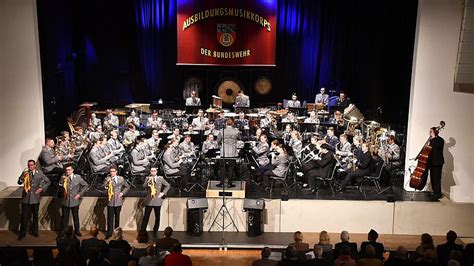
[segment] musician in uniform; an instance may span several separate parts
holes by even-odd
[[[325,143],[323,139],[318,139],[318,137],[316,136],[312,136],[311,139],[311,143],[303,149],[305,150],[309,150],[309,153],[304,156],[303,160],[303,164],[300,170],[304,175],[305,179],[308,179],[308,172],[318,167],[316,154],[319,154],[321,145]],[[303,180],[305,185],[307,185],[308,181],[307,180]]]
[[[182,129],[187,128],[188,125],[187,118],[183,116],[183,111],[181,110],[177,110],[176,115],[177,116],[172,119],[172,125],[173,129],[175,128]]]
[[[298,99],[297,101],[297,97],[296,93],[293,93],[291,98],[292,99],[288,100],[287,104],[287,108],[299,108],[301,107],[301,103]]]
[[[345,186],[354,178],[362,177],[370,174],[372,170],[372,157],[369,151],[369,144],[365,142],[361,144],[362,154],[361,152],[357,158],[351,163],[355,163],[357,168],[355,171],[349,171],[349,172],[346,176],[339,189],[337,190],[340,192],[345,190]]]
[[[236,97],[236,101],[234,105],[234,107],[250,107],[250,101],[249,96],[248,96],[244,94],[243,90],[239,90],[238,95]]]
[[[432,147],[430,156],[428,158],[427,169],[421,178],[426,179],[429,171],[433,193],[432,198],[436,200],[440,199],[442,197],[441,186],[442,170],[444,162],[443,150],[444,148],[444,139],[439,136],[439,129],[433,126],[430,130],[430,136],[428,146]]]
[[[105,239],[110,238],[114,229],[120,226],[120,214],[123,203],[123,196],[129,191],[130,187],[128,183],[123,177],[118,175],[118,170],[116,166],[111,166],[109,170],[109,176],[105,179],[103,184],[107,191],[107,197],[108,201],[107,208],[107,231]]]
[[[155,239],[159,236],[157,234],[159,229],[160,221],[161,207],[163,203],[163,197],[166,195],[170,188],[170,184],[161,176],[157,175],[158,171],[156,167],[152,167],[150,170],[150,176],[147,177],[143,185],[147,192],[144,214],[143,219],[141,225],[141,231],[146,231],[150,216],[153,209],[155,216],[155,223],[153,227],[153,236]]]
[[[138,130],[137,132],[135,125],[133,124],[129,124],[128,126],[128,130],[126,131],[125,132],[123,136],[123,145],[126,147],[128,147],[135,143],[135,142],[137,138],[140,134]]]
[[[268,157],[268,156],[270,149],[270,145],[268,144],[268,140],[266,135],[265,134],[261,134],[258,143],[254,144],[253,143],[255,142],[252,142],[252,150],[256,157],[256,161],[258,162],[258,166],[257,171],[259,176],[262,176],[265,171],[272,170],[272,167],[273,168]]]
[[[206,136],[210,134],[214,135],[216,138],[217,136],[219,132],[220,131],[215,128],[215,124],[212,122],[211,121],[208,125],[208,129],[204,132],[204,136],[205,134]]]
[[[326,136],[324,137],[324,141],[335,149],[336,145],[340,142],[339,141],[338,137],[334,135],[334,129],[333,127],[329,127],[326,132]]]
[[[156,154],[158,152],[160,141],[161,143],[161,138],[159,138],[159,131],[153,129],[151,137],[146,140],[147,143],[151,150],[153,154]]]
[[[309,117],[307,117],[304,121],[304,123],[306,123],[319,124],[320,122],[317,115],[315,111],[311,111],[310,113],[309,111]]]
[[[193,125],[189,125],[186,131],[183,132],[183,134],[188,135],[195,135],[199,134],[199,131],[196,131]]]
[[[245,118],[245,113],[242,111],[240,111],[238,115],[238,119],[236,119],[235,123],[237,130],[238,128],[241,132],[242,131],[249,128],[249,120]]]
[[[139,127],[140,125],[140,121],[136,114],[135,110],[133,110],[129,113],[131,114],[126,118],[125,125],[127,125],[132,124],[136,126],[134,127]]]
[[[101,142],[101,144],[100,148],[104,154],[105,153],[108,156],[110,156],[110,158],[108,161],[112,164],[118,165],[119,163],[119,157],[115,155],[115,153],[112,149],[111,144],[110,146],[107,139],[108,138],[104,136]]]
[[[46,174],[62,174],[64,171],[62,166],[61,161],[66,160],[73,157],[69,155],[65,157],[58,155],[60,154],[55,154],[55,144],[53,138],[46,138],[45,143],[41,151],[39,158],[41,163],[42,171]]]
[[[344,109],[347,108],[350,104],[350,99],[349,99],[344,91],[340,91],[339,97],[337,98],[336,103],[335,105],[340,112],[344,112]]]
[[[319,157],[316,161],[316,167],[308,172],[308,177],[309,187],[311,188],[311,192],[314,193],[316,189],[316,177],[324,178],[328,178],[332,173],[333,168],[335,163],[334,154],[331,146],[327,144],[323,143],[320,147]]]
[[[226,122],[226,127],[223,129],[221,129],[217,137],[217,141],[221,146],[220,154],[222,158],[229,158],[238,157],[237,140],[240,139],[240,134],[239,130],[233,127],[234,124],[233,119],[229,118]],[[231,160],[225,160],[221,165],[221,174],[223,178],[220,181],[219,186],[224,186],[224,179],[227,179],[228,185],[230,187],[234,186],[232,182],[235,165],[235,161]],[[224,171],[225,168],[228,171]]]
[[[93,142],[94,144],[95,140],[100,140],[105,135],[102,129],[102,127],[103,126],[99,125],[95,128],[95,131],[91,131],[89,134],[89,138],[92,144]]]
[[[346,170],[348,170],[346,166],[350,163],[349,162],[348,158],[351,153],[352,145],[348,142],[346,134],[341,134],[339,138],[340,142],[336,145],[336,153],[340,158],[341,163],[341,167]]]
[[[158,111],[154,110],[152,114],[152,116],[147,119],[147,125],[145,125],[149,128],[156,129],[160,128],[162,121],[162,117],[161,119],[158,115]]]
[[[270,161],[274,168],[273,170],[269,170],[265,172],[263,178],[265,189],[265,190],[269,190],[270,188],[270,177],[272,176],[283,177],[285,174],[286,169],[288,165],[288,155],[286,150],[282,144],[279,144],[271,154],[271,158]]]
[[[146,148],[147,144],[144,140],[140,139],[136,139],[136,144],[134,148],[131,153],[131,166],[132,172],[137,173],[149,172],[151,165],[150,160],[155,156],[153,155],[147,155]]]
[[[108,172],[111,165],[111,159],[113,155],[113,153],[111,153],[107,155],[103,149],[102,148],[101,142],[103,142],[99,139],[96,139],[93,143],[94,145],[88,155],[91,160],[92,165],[92,170],[95,172],[99,172],[104,173]]]
[[[87,142],[88,144],[88,140],[87,138],[84,134],[83,132],[83,128],[79,126],[76,126],[72,137],[72,141],[74,141],[75,149],[76,154],[80,154],[83,151],[88,147]]]
[[[218,149],[219,147],[218,143],[214,138],[215,135],[213,134],[207,134],[207,139],[203,142],[202,147],[202,154],[204,154],[204,155],[211,149]]]
[[[225,114],[223,110],[221,110],[217,119],[216,118],[214,122],[216,130],[220,130],[223,129],[226,125],[226,121]]]
[[[195,148],[194,143],[191,142],[191,136],[189,135],[185,135],[184,138],[183,142],[181,142],[178,146],[178,147],[180,151],[180,155],[182,155],[186,158],[190,157],[194,155],[195,155]]]
[[[192,120],[192,125],[194,129],[201,130],[205,130],[207,125],[209,121],[208,118],[204,117],[204,111],[201,109],[199,109],[197,114],[198,116]]]
[[[190,97],[186,98],[185,105],[188,106],[201,106],[201,101],[199,97],[197,97],[197,94],[195,90],[192,90],[191,93]]]
[[[329,96],[326,92],[325,88],[323,87],[320,88],[320,93],[317,94],[315,98],[315,104],[323,104],[325,106],[327,105],[329,100]]]
[[[157,132],[160,133],[171,133],[171,132],[168,127],[166,123],[167,122],[163,122],[161,126],[159,131]]]
[[[107,109],[106,112],[106,116],[104,117],[103,124],[104,128],[108,131],[111,131],[117,128],[118,128],[119,122],[119,121],[118,117],[114,115],[111,109]]]
[[[115,156],[119,158],[125,153],[125,149],[123,145],[118,139],[118,135],[116,131],[112,131],[110,137],[107,142],[109,147],[112,151],[114,155]]]
[[[18,180],[18,185],[23,185],[21,211],[21,223],[20,230],[18,234],[18,240],[23,239],[26,235],[27,230],[31,215],[33,216],[32,229],[32,236],[39,237],[38,230],[38,218],[39,206],[41,199],[41,193],[46,190],[47,190],[51,182],[43,173],[41,170],[37,170],[36,166],[36,162],[33,160],[28,160],[27,164],[27,168],[23,171]]]
[[[378,154],[386,164],[384,170],[388,175],[386,179],[384,179],[384,180],[386,184],[390,184],[390,179],[393,178],[394,174],[393,172],[396,168],[400,167],[400,147],[396,144],[394,135],[389,135],[387,140],[387,144],[383,145],[378,151]]]
[[[69,223],[69,212],[73,213],[72,214],[75,233],[76,236],[82,236],[80,232],[79,215],[79,207],[81,200],[89,185],[84,181],[80,175],[74,174],[74,169],[72,165],[65,166],[65,175],[60,179],[59,186],[63,188],[62,209],[62,228],[64,229]]]
[[[294,130],[292,124],[286,124],[285,127],[285,129],[283,133],[282,138],[284,142],[285,145],[289,145],[288,144],[291,138],[291,132]]]
[[[190,169],[185,165],[180,157],[178,150],[179,140],[175,139],[172,139],[171,142],[165,145],[165,151],[163,155],[163,159],[164,171],[167,176],[180,176],[181,180],[181,185],[185,187],[189,184],[188,183],[190,173]]]
[[[270,112],[268,112],[264,115],[266,116],[260,120],[260,128],[264,128],[269,129],[275,126],[276,124],[276,120],[275,120]]]
[[[102,125],[101,122],[100,118],[97,118],[96,114],[92,112],[89,124],[89,127],[90,131],[95,131],[97,127]]]
[[[180,133],[180,129],[178,128],[174,128],[172,134],[167,137],[168,140],[177,139],[178,141],[179,142],[182,137],[182,135]]]
[[[295,157],[300,157],[302,149],[302,143],[301,136],[299,132],[295,130],[292,130],[290,134],[291,137],[289,143],[288,141],[288,146],[292,148],[293,152]]]

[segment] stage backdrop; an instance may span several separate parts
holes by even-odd
[[[177,0],[177,15],[178,65],[216,65],[275,66],[276,31],[276,22],[277,0],[229,0],[225,1],[217,0]]]

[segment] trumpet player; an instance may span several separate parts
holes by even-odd
[[[316,189],[316,177],[324,178],[328,178],[330,174],[331,175],[334,164],[335,159],[334,158],[334,153],[331,146],[325,143],[323,143],[320,147],[319,159],[315,162],[317,166],[308,172],[308,181],[312,194]]]
[[[93,113],[92,112],[90,121],[89,126],[89,130],[92,131],[96,131],[97,127],[102,125],[101,120],[99,117],[98,119],[95,113]]]
[[[187,186],[189,178],[190,170],[183,162],[179,155],[179,152],[176,152],[179,142],[180,141],[176,139],[172,139],[171,142],[165,145],[165,151],[163,155],[163,159],[164,171],[166,175],[181,176],[181,185]]]
[[[193,142],[191,142],[191,136],[189,135],[185,135],[184,138],[183,142],[180,143],[178,147],[181,155],[185,158],[191,157],[195,155],[195,147]]]
[[[105,239],[109,239],[111,236],[114,229],[120,226],[120,214],[123,203],[123,196],[127,193],[130,188],[130,186],[126,180],[121,176],[118,175],[118,171],[117,167],[113,165],[109,170],[109,175],[104,181],[104,186],[107,191],[107,197],[108,201],[107,208],[107,231]]]
[[[157,129],[161,127],[162,121],[162,117],[161,119],[158,115],[158,111],[154,110],[151,116],[147,120],[147,126],[148,128]]]
[[[202,154],[204,154],[204,155],[211,149],[218,149],[219,147],[218,143],[217,142],[214,138],[215,136],[212,134],[208,134],[207,137],[207,139],[203,142],[202,147]]]
[[[117,116],[113,114],[113,113],[112,109],[107,109],[106,111],[106,115],[103,120],[103,125],[106,130],[107,131],[111,131],[117,128],[119,124],[119,120]]]
[[[147,195],[146,198],[145,209],[143,219],[141,226],[141,231],[146,231],[150,216],[153,209],[155,216],[155,223],[153,227],[153,236],[156,240],[158,229],[159,231],[160,219],[161,207],[163,202],[163,198],[170,189],[170,185],[162,176],[158,176],[157,173],[158,172],[156,167],[152,167],[150,170],[150,176],[147,177],[143,185],[146,190]]]
[[[218,135],[219,131],[220,130],[217,130],[214,123],[212,122],[211,121],[208,125],[208,129],[204,132],[204,135],[208,136],[209,134],[213,134],[215,138]]]
[[[61,178],[59,183],[59,187],[63,188],[62,209],[62,228],[64,229],[69,223],[69,212],[73,213],[72,214],[75,233],[76,236],[82,236],[80,232],[79,215],[79,207],[82,198],[84,194],[88,187],[88,184],[84,181],[80,175],[74,174],[74,169],[72,165],[67,165],[65,168],[65,175]]]
[[[134,127],[139,127],[140,125],[140,120],[136,115],[135,109],[130,112],[130,115],[126,118],[125,125],[127,125],[132,124],[136,126]]]
[[[333,127],[329,127],[326,132],[326,136],[324,137],[324,141],[335,149],[336,145],[340,142],[338,138],[337,137],[334,133],[334,129]]]
[[[27,168],[23,171],[18,180],[18,185],[23,185],[22,199],[21,210],[21,223],[20,230],[18,236],[18,240],[23,239],[26,235],[27,230],[30,219],[30,215],[34,216],[33,217],[32,228],[32,235],[38,238],[38,216],[39,206],[41,199],[41,193],[47,189],[51,183],[49,179],[45,176],[41,170],[37,170],[36,166],[36,162],[33,160],[28,160],[27,164]]]
[[[73,157],[69,155],[65,157],[60,155],[60,154],[55,152],[55,141],[51,138],[46,138],[45,145],[42,149],[39,157],[42,167],[42,171],[46,174],[57,174],[59,175],[63,173],[63,167],[61,163],[64,160],[66,160]]]
[[[370,173],[372,169],[372,157],[369,151],[369,144],[365,142],[361,144],[361,148],[362,152],[351,162],[355,164],[357,169],[354,171],[349,171],[339,189],[337,190],[340,192],[345,190],[345,187],[353,178],[362,177],[366,175],[371,174]]]

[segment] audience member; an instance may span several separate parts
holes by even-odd
[[[469,243],[471,244],[467,244],[465,247],[464,253],[465,265],[474,265],[474,243]]]
[[[407,258],[407,251],[405,247],[401,246],[399,246],[394,256],[388,259],[384,264],[386,266],[402,266],[409,265],[409,262]]]
[[[430,249],[434,251],[435,263],[436,263],[437,254],[436,249],[434,245],[433,239],[431,235],[427,233],[423,233],[421,236],[421,241],[420,245],[416,248],[414,256],[416,261],[419,258],[424,256],[425,250]]]
[[[142,230],[138,232],[137,238],[132,245],[132,256],[138,260],[142,257],[147,255],[147,253],[146,249],[148,248],[149,244],[148,245],[149,239],[148,231]]]
[[[157,266],[159,265],[161,261],[159,256],[156,256],[156,250],[154,246],[155,245],[148,245],[146,249],[146,256],[142,256],[139,260],[139,263],[137,263],[141,266]]]
[[[350,256],[350,250],[349,246],[345,245],[343,245],[340,250],[340,254],[338,258],[334,261],[334,266],[343,266],[341,265],[350,266],[355,266],[356,264],[355,260]]]
[[[456,244],[455,242],[457,238],[457,233],[451,230],[447,233],[446,237],[447,243],[443,244],[437,246],[437,252],[439,265],[443,266],[447,265],[447,264],[449,260],[451,251],[454,250],[458,250],[462,252],[464,247],[460,244]]]
[[[159,250],[167,250],[171,252],[173,246],[180,242],[176,239],[172,238],[173,230],[172,228],[168,226],[164,230],[164,237],[157,240],[156,243],[156,248]]]
[[[285,253],[285,257],[277,264],[280,266],[286,266],[301,265],[302,263],[302,262],[298,260],[297,251],[296,247],[294,245],[290,245],[286,248]]]
[[[81,265],[80,252],[80,242],[76,237],[73,232],[73,227],[69,225],[65,227],[63,236],[62,236],[57,239],[57,243],[58,253],[57,258],[59,265]]]
[[[88,265],[100,265],[101,261],[108,256],[108,247],[107,243],[103,240],[98,239],[98,235],[99,231],[97,226],[92,226],[89,233],[90,233],[91,237],[87,239],[82,240],[81,245],[81,252],[83,261]]]
[[[307,260],[305,265],[308,266],[319,266],[330,265],[326,263],[323,257],[323,249],[320,245],[316,244],[315,243],[313,251],[315,259]],[[331,264],[332,266],[332,263]]]
[[[453,259],[451,260],[449,260],[447,266],[460,266],[461,264],[457,261]]]
[[[382,266],[382,260],[376,258],[376,252],[375,248],[371,245],[367,245],[366,248],[365,253],[365,257],[358,260],[357,262],[357,266]]]
[[[423,258],[419,258],[414,264],[414,265],[419,266],[433,266],[437,265],[435,262],[435,255],[434,250],[428,249],[427,249],[424,254]]]
[[[118,227],[114,229],[112,236],[112,240],[109,241],[109,248],[112,249],[120,249],[122,250],[124,254],[129,255],[131,250],[131,246],[130,245],[127,241],[123,239],[123,233],[122,228]]]
[[[302,232],[298,231],[297,230],[294,234],[294,240],[295,242],[290,244],[290,246],[294,246],[296,249],[298,253],[307,253],[309,250],[309,244],[303,242],[303,236]]]
[[[164,264],[164,266],[192,266],[192,262],[189,256],[182,254],[182,247],[180,243],[175,243],[172,248],[172,253],[165,257]]]
[[[264,247],[261,252],[261,259],[256,260],[252,262],[252,266],[275,266],[277,265],[277,261],[271,260],[269,258],[272,252],[270,248],[266,247]]]
[[[368,241],[365,241],[361,243],[359,257],[365,257],[366,255],[365,253],[367,245],[371,245],[375,248],[376,252],[376,258],[383,260],[383,254],[385,249],[383,244],[381,243],[376,242],[378,238],[378,234],[375,230],[371,229],[368,234]]]
[[[351,257],[354,259],[358,258],[357,257],[357,243],[353,242],[349,242],[350,237],[348,232],[346,231],[342,231],[340,237],[341,242],[335,244],[334,251],[334,258],[338,258],[340,254],[340,250],[343,245],[345,245],[349,247],[350,249]]]
[[[318,245],[322,247],[323,251],[323,256],[324,260],[328,263],[333,262],[334,258],[333,257],[332,244],[330,244],[330,237],[328,233],[328,232],[323,230],[323,231],[320,232]]]

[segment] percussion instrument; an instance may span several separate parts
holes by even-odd
[[[323,103],[316,103],[315,106],[316,109],[319,110],[324,110],[325,108],[325,104]]]
[[[272,84],[269,78],[264,76],[258,78],[257,79],[254,84],[254,88],[257,94],[262,95],[267,95],[271,92],[272,88]]]
[[[217,96],[213,95],[212,98],[212,106],[216,108],[222,108],[222,98],[221,98]]]
[[[238,83],[234,81],[230,80],[224,80],[219,86],[217,92],[218,90],[218,96],[221,98],[224,103],[226,103],[230,104],[235,103],[237,95],[240,89],[240,87]]]
[[[346,108],[345,107],[344,114],[344,118],[348,120],[354,117],[358,120],[363,120],[364,118],[363,114],[360,111],[355,105],[351,104]]]
[[[308,103],[306,104],[307,112],[309,112],[313,111],[317,108],[316,107],[314,103]]]

